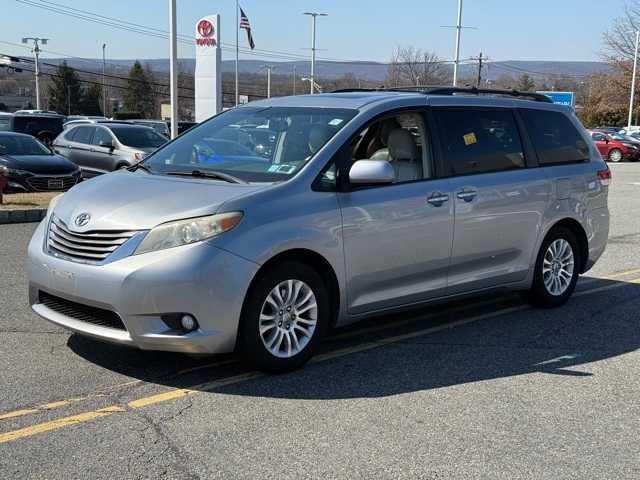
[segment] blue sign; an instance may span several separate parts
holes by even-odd
[[[575,98],[574,92],[545,91],[539,91],[535,93],[542,94],[550,98],[554,104],[564,105],[574,107],[574,96]]]

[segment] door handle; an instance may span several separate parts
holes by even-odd
[[[478,191],[465,189],[457,193],[457,198],[458,198],[465,201],[466,202],[470,202],[477,196],[477,192]]]
[[[445,194],[443,194],[439,192],[434,192],[429,198],[428,196],[427,202],[432,205],[438,207],[442,205],[445,202],[449,200],[449,196]]]

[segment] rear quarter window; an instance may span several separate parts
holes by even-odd
[[[560,112],[529,109],[521,109],[520,113],[537,154],[539,165],[553,165],[589,161],[589,149],[587,144],[576,128],[566,115]]]

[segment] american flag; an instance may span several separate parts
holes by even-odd
[[[255,48],[255,43],[253,38],[250,24],[249,20],[247,16],[240,6],[240,23],[239,27],[246,30],[247,34],[248,42],[252,50]]]

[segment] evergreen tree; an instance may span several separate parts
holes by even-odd
[[[124,107],[127,112],[138,112],[144,118],[152,117],[154,109],[154,94],[151,83],[149,72],[144,69],[138,61],[136,61],[129,72],[129,77],[127,85],[127,89],[124,95]]]
[[[102,96],[102,86],[97,83],[93,83],[84,89],[80,104],[80,111],[85,115],[103,115],[101,102]]]
[[[81,97],[81,84],[80,79],[75,70],[67,65],[66,60],[57,67],[55,76],[52,77],[52,81],[49,87],[49,109],[65,114],[77,114],[81,112],[79,108]]]
[[[524,73],[518,78],[515,88],[519,91],[526,92],[533,91],[535,88],[535,82],[528,74]]]

